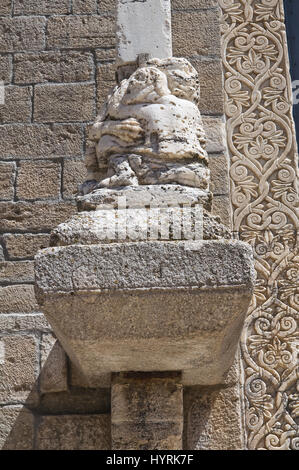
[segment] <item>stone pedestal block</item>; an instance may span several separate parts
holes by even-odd
[[[78,245],[48,248],[38,253],[36,260],[36,294],[43,311],[70,358],[84,375],[92,381],[105,372],[138,371],[183,371],[183,381],[186,374],[187,383],[192,383],[193,371],[196,382],[206,385],[221,383],[233,360],[239,337],[251,296],[253,277],[252,251],[248,245],[237,241],[216,241],[145,242],[115,243],[88,246]]]
[[[113,375],[112,382],[111,400],[112,406],[111,415],[112,426],[111,430],[112,438],[112,448],[116,450],[182,450],[183,416],[183,388],[179,373],[122,373]]]

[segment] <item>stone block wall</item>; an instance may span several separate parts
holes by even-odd
[[[77,211],[74,199],[78,186],[85,178],[84,156],[87,131],[114,82],[115,32],[115,0],[3,0],[0,5],[0,81],[5,81],[5,104],[0,106],[0,446],[4,449],[109,449],[110,398],[107,377],[99,384],[87,384],[73,367],[53,335],[35,300],[34,289],[33,258],[38,249],[48,246],[50,230]],[[174,55],[187,57],[199,72],[201,84],[201,108],[208,137],[208,147],[212,177],[212,189],[215,195],[213,210],[226,224],[230,224],[228,165],[223,140],[224,119],[222,66],[220,40],[220,11],[217,0],[173,0],[173,37]]]

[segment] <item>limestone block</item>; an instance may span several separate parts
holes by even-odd
[[[231,201],[229,195],[216,195],[213,197],[212,208],[212,214],[220,217],[222,223],[228,227],[231,227],[232,223],[232,212]]]
[[[93,80],[94,71],[93,58],[92,54],[88,52],[67,51],[57,52],[46,51],[37,53],[19,53],[14,55],[14,75],[15,83],[19,84],[30,83],[59,82],[72,82]]]
[[[1,346],[0,371],[1,380],[0,383],[0,404],[26,402],[28,405],[36,402],[37,398],[36,386],[36,382],[38,374],[38,359],[37,342],[35,337],[30,335],[19,335],[16,334],[7,336],[1,336],[0,340]]]
[[[0,80],[5,82],[5,84],[9,83],[11,81],[12,67],[12,60],[11,56],[7,55],[4,55],[0,54]]]
[[[114,64],[99,64],[97,67],[97,107],[99,111],[106,101],[108,95],[115,86],[116,85],[115,81],[115,77],[116,67]],[[102,50],[101,55],[97,52],[97,57],[102,57]],[[114,59],[115,50],[113,50],[113,57]]]
[[[172,57],[171,18],[171,4],[170,0],[155,0],[155,2],[148,0],[134,2],[126,0],[118,3],[117,16],[117,36],[118,42],[117,49],[117,61],[120,63],[134,62],[137,58],[139,54],[148,54],[153,58],[167,58]]]
[[[26,283],[34,282],[34,263],[31,261],[21,261],[11,262],[0,262],[0,284],[7,283],[13,283],[11,284],[17,283],[28,282]]]
[[[46,19],[41,17],[12,17],[14,18],[0,17],[0,52],[17,52],[29,50],[42,50],[45,46],[45,31]]]
[[[64,161],[63,182],[63,188],[62,186],[63,194],[64,198],[73,198],[78,192],[78,188],[81,183],[86,179],[86,168],[83,160],[75,160],[72,159]]]
[[[19,200],[47,199],[52,198],[58,199],[60,195],[60,179],[61,167],[59,163],[56,163],[44,161],[22,161],[18,168],[18,172],[16,189],[16,193]]]
[[[112,409],[112,423],[115,425],[127,422],[137,423],[141,419],[148,423],[157,421],[162,422],[178,423],[182,420],[183,396],[183,387],[180,381],[180,373],[133,373],[127,373],[113,374],[112,381],[111,399]],[[144,407],[139,407],[140,401],[144,401]]]
[[[44,202],[21,202],[13,203],[9,202],[5,203],[0,203],[0,218],[2,218],[2,230],[7,232],[17,230],[50,230],[59,223],[70,217],[76,210],[74,203],[70,202],[42,203]]]
[[[46,393],[41,395],[38,411],[41,414],[48,415],[81,414],[79,415],[94,414],[110,413],[110,388],[99,388],[95,389],[89,388],[72,388],[67,392]]]
[[[69,357],[87,378],[95,378],[104,372],[134,370],[179,370],[200,369],[207,383],[212,384],[219,383],[232,363],[240,332],[251,295],[253,278],[252,253],[248,245],[238,242],[204,242],[200,241],[186,246],[185,242],[144,242],[51,248],[39,253],[36,258],[36,290],[41,306]],[[76,322],[72,321],[75,314]]]
[[[82,15],[78,16],[53,16],[49,18],[47,32],[48,30],[48,39],[47,44],[49,48],[70,49],[109,47],[115,46],[115,23],[114,16],[112,15],[100,16],[91,15],[89,16]]]
[[[226,135],[225,124],[223,118],[208,116],[203,116],[203,127],[206,133],[207,141],[206,149],[209,154],[224,152],[226,149]]]
[[[218,6],[218,0],[172,0],[172,8],[175,9],[181,10],[188,9],[198,9],[202,8],[206,9],[211,8]]]
[[[108,450],[111,448],[110,439],[110,415],[63,415],[61,416],[43,416],[38,426],[37,439],[37,450]]]
[[[180,374],[144,374],[132,373],[130,374],[114,374],[111,392],[111,402],[112,448],[122,450],[137,450],[182,449],[183,413],[183,387],[180,381]]]
[[[173,11],[172,18],[173,51],[173,55],[179,57],[189,57],[202,55],[204,56],[213,55],[213,56],[221,54],[220,40],[220,14],[219,10],[213,9],[214,10],[180,11]]]
[[[70,379],[72,387],[89,388],[110,388],[111,384],[111,374],[109,373],[103,374],[98,377],[94,380],[90,379],[88,380],[75,365],[71,363],[70,368]]]
[[[231,387],[235,385],[240,382],[240,376],[241,372],[240,365],[240,349],[238,345],[234,360],[232,364],[227,373],[222,375],[221,381],[217,385],[218,389],[221,385],[227,387]],[[205,385],[205,377],[200,375],[200,371],[188,370],[184,370],[182,376],[182,381],[186,387],[191,386],[200,385],[198,384]]]
[[[196,204],[201,204],[206,208],[210,208],[211,194],[198,188],[194,188],[178,185],[165,185],[145,185],[133,187],[119,188],[109,189],[111,188],[103,188],[86,195],[77,197],[78,206],[80,210],[94,210],[98,208],[105,209],[111,209],[120,207],[123,202],[129,209],[137,208],[144,208],[155,204],[159,207],[178,206],[185,204],[195,205]]]
[[[41,344],[41,364],[40,387],[42,393],[59,392],[66,391],[68,387],[67,382],[67,359],[64,351],[59,343],[52,334],[43,334]]]
[[[95,54],[96,62],[101,62],[108,61],[111,63],[116,60],[115,59],[116,55],[116,51],[115,47],[110,47],[112,48],[99,49],[95,49]]]
[[[210,187],[214,197],[220,195],[229,195],[229,162],[227,154],[223,154],[213,155],[210,154],[209,163],[209,167],[211,174],[211,182]]]
[[[12,7],[11,2],[12,4],[11,0],[2,0],[0,7],[0,15],[9,15],[11,12]]]
[[[0,287],[0,314],[7,313],[25,313],[36,312],[40,311],[40,309],[36,302],[34,291],[34,287],[31,285],[12,285],[14,286]]]
[[[83,136],[81,126],[65,124],[43,125],[35,124],[29,125],[22,125],[17,124],[13,125],[0,126],[0,155],[2,159],[21,158],[44,158],[48,157],[52,158],[64,156],[72,156],[81,155],[82,151],[82,144]]]
[[[15,163],[10,162],[8,163],[1,162],[0,165],[0,199],[3,200],[10,200],[13,198],[14,194],[14,186],[15,174],[16,168]]]
[[[95,89],[94,84],[63,84],[59,85],[38,85],[35,87],[34,102],[34,122],[64,122],[85,121],[89,121],[93,119],[95,115],[94,101]]]
[[[192,58],[191,60],[192,64],[198,72],[201,86],[201,97],[199,105],[200,110],[203,114],[216,115],[223,115],[224,111],[224,96],[223,92],[224,88],[222,65],[222,61],[217,59],[196,59]]]
[[[0,106],[0,123],[2,124],[16,122],[31,122],[32,104],[32,92],[31,87],[6,86],[4,98],[5,98],[5,104]]]
[[[34,443],[34,418],[31,412],[24,407],[18,405],[16,406],[8,406],[0,407],[0,450],[32,450]]]
[[[240,450],[244,449],[243,422],[241,404],[241,391],[238,383],[232,387],[215,390],[201,389],[196,387],[192,389],[187,389],[185,393],[184,404],[186,409],[187,423],[187,449],[192,450]]]
[[[14,15],[47,15],[54,14],[61,15],[69,13],[69,4],[68,0],[50,0],[52,1],[44,0],[14,0]]]
[[[116,285],[120,289],[156,288],[195,287],[204,286],[208,287],[251,286],[253,270],[251,265],[252,257],[252,251],[247,244],[237,241],[227,241],[221,242],[196,240],[190,245],[184,241],[174,242],[164,242],[154,241],[130,243],[115,243],[99,245],[84,245],[46,248],[36,255],[37,294],[41,295],[45,293],[68,292],[104,289],[112,288]],[[129,264],[122,261],[128,258]]]
[[[4,234],[3,238],[8,255],[9,259],[33,258],[37,251],[41,249],[45,248],[49,246],[50,235],[44,234]]]
[[[13,333],[17,333],[21,332],[25,330],[30,331],[51,332],[52,330],[44,315],[40,313],[36,313],[24,314],[21,315],[17,314],[12,314],[8,315],[4,314],[0,314],[0,331],[8,334]]]
[[[95,144],[95,154],[89,154],[86,163],[89,180],[95,179],[94,174],[95,169],[107,168],[107,177],[99,183],[101,187],[136,186],[150,184],[178,184],[208,190],[209,174],[207,167],[206,138],[202,123],[202,118],[198,108],[199,94],[198,73],[186,59],[178,58],[150,59],[142,65],[126,80],[121,80],[108,98],[105,107],[90,130],[89,138]],[[130,4],[125,2],[124,7]]]
[[[100,0],[99,3],[99,12],[114,11],[116,11],[115,10],[117,6],[118,0]]]
[[[72,5],[73,13],[76,14],[80,14],[97,13],[97,0],[73,0]]]

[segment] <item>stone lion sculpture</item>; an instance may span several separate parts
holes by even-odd
[[[200,112],[197,105],[199,98],[199,82],[197,72],[186,59],[171,59],[163,60],[153,59],[137,69],[128,79],[124,79],[111,93],[90,131],[89,139],[93,144],[86,155],[87,181],[81,188],[81,193],[85,194],[97,188],[162,184],[178,184],[207,190],[209,182],[208,157],[205,148],[206,140]],[[97,182],[96,175],[100,169],[107,169],[107,177]]]

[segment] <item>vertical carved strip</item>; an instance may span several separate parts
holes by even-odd
[[[298,359],[299,267],[299,258],[297,238],[298,220],[296,209],[298,205],[296,140],[292,112],[292,101],[283,5],[283,0],[218,0],[223,11],[222,28],[222,45],[225,76],[225,109],[227,120],[227,138],[231,161],[231,194],[234,230],[241,239],[251,244],[254,250],[257,276],[255,292],[248,314],[241,342],[244,371],[244,390],[246,410],[247,445],[249,449],[299,449],[299,374]]]

